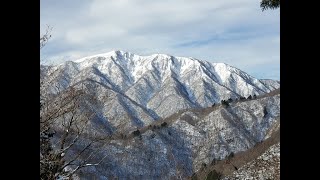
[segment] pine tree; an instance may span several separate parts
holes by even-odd
[[[229,107],[229,105],[228,101],[224,100],[222,100],[221,103],[223,105],[226,107]]]
[[[263,11],[269,9],[276,9],[280,7],[280,0],[262,0],[260,4],[260,6],[262,10]]]

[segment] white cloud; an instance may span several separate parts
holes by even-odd
[[[260,65],[271,64],[279,66],[279,45],[280,39],[279,10],[269,10],[261,12],[258,1],[244,0],[203,0],[199,1],[191,0],[108,0],[95,0],[91,1],[81,0],[71,0],[67,1],[55,0],[55,1],[41,1],[41,24],[49,24],[54,26],[53,37],[42,53],[45,57],[58,62],[75,59],[116,49],[124,50],[143,55],[158,53],[164,53],[181,56],[190,56],[204,60],[223,61],[244,70],[251,71],[251,69]]]

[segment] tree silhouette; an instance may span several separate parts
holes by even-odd
[[[160,125],[163,127],[167,126],[167,124],[168,123],[164,122]]]
[[[276,9],[280,7],[280,0],[263,0],[260,2],[260,6],[262,10],[263,11],[269,9]]]
[[[228,101],[224,100],[223,101],[222,99],[221,104],[227,107],[229,107],[229,105]]]
[[[89,148],[97,141],[93,140],[80,146],[79,141],[84,135],[84,132],[88,122],[95,114],[95,112],[90,110],[87,102],[91,102],[96,101],[95,97],[87,94],[83,86],[71,86],[67,89],[63,89],[61,83],[52,83],[55,78],[49,80],[40,73],[40,179],[46,180],[50,179],[70,179],[79,169],[90,166],[98,166],[106,157],[101,157],[98,162],[92,162],[96,153]],[[51,37],[51,27],[47,25],[47,29],[44,35],[40,36],[40,50],[43,48]],[[55,147],[52,143],[52,139],[55,139]],[[47,89],[54,89],[55,94]],[[90,150],[90,154],[86,152]]]

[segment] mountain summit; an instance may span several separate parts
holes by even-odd
[[[165,118],[182,109],[207,107],[222,100],[235,99],[267,93],[280,87],[279,81],[270,80],[262,80],[255,78],[240,70],[224,63],[212,63],[193,58],[179,57],[163,54],[155,54],[148,56],[140,56],[129,52],[119,51],[112,51],[107,53],[91,56],[72,61],[68,61],[57,66],[42,69],[47,71],[46,76],[52,80],[50,84],[58,83],[65,88],[75,84],[81,81],[88,81],[91,85],[90,91],[101,96],[106,94],[113,99],[102,106],[106,109],[101,109],[103,116],[108,119],[112,117],[119,120],[126,118],[124,121],[135,122],[126,128],[132,127],[141,126],[159,118]],[[117,127],[119,123],[110,123]],[[123,114],[129,114],[124,117]]]
[[[78,157],[85,162],[93,153],[95,161],[106,158],[99,166],[87,167],[76,173],[82,179],[188,179],[196,173],[201,177],[212,167],[224,167],[218,172],[229,175],[239,168],[244,176],[261,169],[252,169],[249,161],[261,154],[261,158],[270,157],[264,155],[262,150],[267,150],[266,145],[270,146],[281,141],[272,141],[280,132],[280,85],[279,81],[257,79],[234,67],[223,63],[212,63],[192,58],[171,56],[164,54],[155,54],[148,56],[141,56],[122,51],[112,51],[107,53],[92,56],[54,66],[40,66],[40,75],[42,83],[40,95],[53,99],[44,103],[49,108],[43,108],[43,117],[55,118],[53,129],[57,132],[52,139],[53,144],[59,144],[61,135],[71,132],[63,127],[67,124],[64,120],[72,122],[75,115],[89,121],[80,121],[74,125],[74,132],[82,126],[81,135],[75,135],[76,141],[70,150],[65,156],[66,160]],[[81,149],[85,148],[92,140],[96,140],[96,144],[89,148],[90,153],[82,153]],[[53,111],[53,116],[45,116],[47,111]],[[253,156],[248,156],[250,148],[254,150]],[[260,163],[259,158],[252,164]],[[80,96],[72,96],[78,92]],[[62,112],[62,116],[55,115]],[[275,152],[275,159],[279,156]],[[239,176],[236,172],[233,176]],[[50,107],[57,107],[56,110]],[[276,166],[278,161],[274,161]]]

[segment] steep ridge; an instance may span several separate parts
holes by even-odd
[[[253,148],[248,149],[248,150],[236,153],[231,157],[231,156],[223,160],[219,161],[215,161],[206,167],[204,167],[199,171],[189,178],[194,180],[197,179],[205,179],[209,176],[215,172],[215,176],[220,175],[220,178],[227,180],[228,179],[243,179],[247,178],[260,179],[279,179],[279,172],[275,173],[261,173],[262,171],[258,173],[251,173],[259,169],[260,165],[254,167],[250,167],[250,165],[256,162],[260,163],[259,158],[265,154],[270,150],[276,146],[280,146],[280,128],[279,128],[274,132],[265,140],[256,144]],[[275,170],[279,171],[279,164],[273,164],[269,166],[264,166],[263,170],[267,172],[270,170],[272,171]],[[277,162],[279,162],[279,156],[281,155],[277,154]],[[277,151],[279,152],[279,148]],[[280,120],[277,121],[280,122]],[[246,177],[243,176],[246,175]]]
[[[280,143],[278,143],[268,148],[269,149],[260,156],[251,162],[240,168],[231,175],[230,175],[226,177],[222,179],[224,180],[248,179],[250,178],[253,179],[269,179],[280,180]]]
[[[66,157],[72,157],[72,153],[76,154],[85,144],[93,139],[99,141],[91,147],[95,154],[94,159],[108,158],[99,166],[89,167],[79,171],[77,175],[83,179],[183,179],[190,178],[194,173],[201,174],[210,173],[204,170],[211,164],[227,162],[225,158],[234,153],[236,158],[249,156],[233,162],[233,165],[223,166],[221,171],[226,177],[234,172],[234,165],[238,168],[244,167],[244,174],[251,174],[245,164],[253,160],[265,150],[265,146],[280,130],[280,82],[272,80],[259,80],[238,69],[223,63],[211,63],[193,58],[178,57],[162,54],[156,54],[149,56],[141,56],[121,51],[113,51],[108,53],[88,57],[54,66],[40,66],[40,73],[43,84],[42,92],[48,97],[71,87],[84,90],[89,95],[95,97],[95,101],[85,102],[85,107],[94,112],[95,116],[91,119],[85,128],[83,136]],[[253,156],[241,155],[258,151]],[[228,100],[223,104],[221,100]]]
[[[236,153],[243,152],[254,147],[267,139],[268,129],[273,129],[278,132],[278,126],[280,114],[280,94],[272,92],[269,95],[250,100],[231,102],[230,106],[218,105],[204,109],[196,108],[192,109],[182,110],[167,118],[153,122],[149,125],[139,129],[141,134],[136,136],[129,132],[126,137],[114,136],[109,138],[105,137],[101,140],[101,144],[94,148],[100,150],[96,158],[108,155],[109,158],[100,166],[85,169],[78,175],[83,178],[110,179],[117,177],[118,178],[169,179],[181,177],[183,179],[190,177],[196,172],[200,171],[204,164],[208,165],[213,162],[221,160],[227,157],[231,152]]]
[[[132,53],[121,51],[112,51],[107,53],[92,56],[73,61],[69,61],[56,66],[41,68],[41,74],[47,84],[47,92],[55,93],[58,86],[61,91],[80,82],[85,82],[88,92],[98,95],[102,107],[99,113],[106,124],[112,125],[112,129],[120,131],[130,131],[136,127],[147,125],[158,119],[167,117],[183,109],[208,107],[215,103],[231,98],[234,99],[251,95],[261,95],[270,91],[276,89],[280,86],[279,82],[271,80],[260,80],[253,77],[238,69],[223,63],[211,63],[193,58],[182,57],[178,57],[162,54],[156,54],[148,56],[140,56]],[[108,99],[102,97],[107,95]]]

